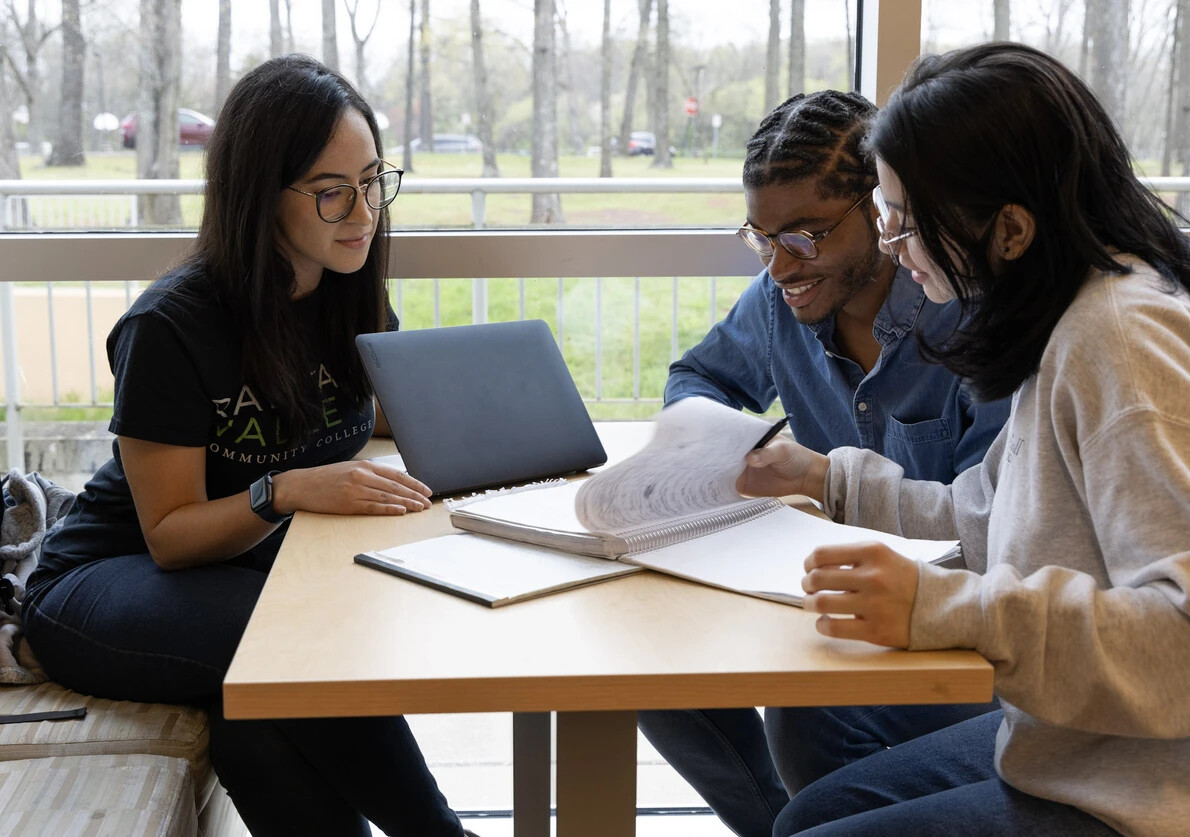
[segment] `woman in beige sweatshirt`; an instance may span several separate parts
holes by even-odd
[[[905,479],[899,466],[869,451],[842,447],[825,457],[785,441],[751,454],[740,488],[754,494],[808,494],[838,520],[909,536],[961,539],[966,569],[948,570],[913,562],[876,544],[819,550],[807,560],[805,608],[818,612],[821,633],[910,649],[972,648],[992,662],[1002,712],[967,721],[853,763],[799,792],[777,821],[777,835],[1079,834],[1182,835],[1190,828],[1190,289],[1190,247],[1157,199],[1135,179],[1123,140],[1089,89],[1061,63],[1026,46],[998,42],[919,59],[874,124],[869,141],[881,176],[876,198],[884,247],[908,267],[935,303],[958,297],[970,312],[969,326],[923,352],[966,378],[981,399],[1013,395],[1011,417],[984,460],[947,485]]]

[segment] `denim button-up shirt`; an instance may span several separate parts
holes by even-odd
[[[724,320],[714,326],[704,340],[671,365],[664,398],[667,403],[698,394],[738,408],[764,413],[777,397],[790,418],[790,428],[798,442],[823,454],[840,445],[871,449],[902,465],[907,477],[950,483],[957,474],[980,461],[1009,415],[1009,399],[976,404],[960,380],[942,366],[925,361],[918,352],[917,332],[928,342],[940,342],[952,333],[961,313],[957,302],[939,305],[928,302],[921,288],[902,267],[894,277],[887,299],[876,316],[872,333],[882,348],[877,364],[866,375],[858,364],[838,354],[834,341],[834,318],[810,327],[799,323],[766,270],[747,288]]]

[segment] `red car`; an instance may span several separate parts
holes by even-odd
[[[179,145],[202,147],[206,145],[215,123],[213,119],[199,112],[184,108],[179,108],[177,116],[179,128]],[[131,114],[123,119],[119,127],[124,148],[136,148],[136,114]]]

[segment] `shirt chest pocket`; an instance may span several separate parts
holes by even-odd
[[[954,477],[954,440],[950,420],[941,418],[905,423],[890,415],[886,415],[886,421],[883,455],[903,466],[907,477],[914,479],[934,480],[949,483]]]

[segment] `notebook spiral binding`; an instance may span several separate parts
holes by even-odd
[[[773,512],[785,505],[779,500],[772,498],[763,504],[750,504],[725,511],[712,516],[684,520],[665,526],[623,534],[621,538],[629,554],[637,554],[663,548],[739,525]]]

